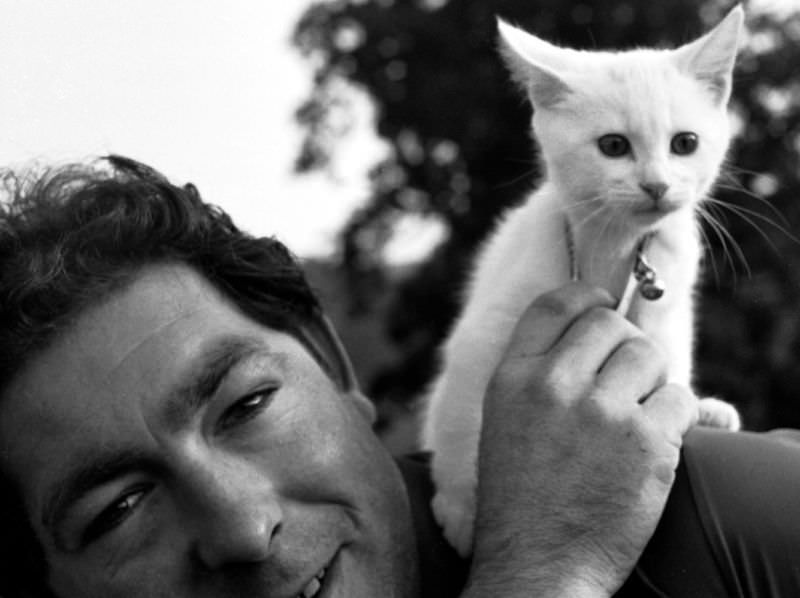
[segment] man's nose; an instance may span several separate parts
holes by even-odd
[[[256,563],[266,558],[281,527],[283,515],[278,495],[268,478],[248,468],[227,467],[222,471],[205,472],[196,479],[191,490],[194,494],[187,502],[192,505],[193,550],[205,568],[212,570],[231,564]]]

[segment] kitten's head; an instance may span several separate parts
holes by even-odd
[[[729,142],[730,133],[726,106],[730,94],[732,74],[743,17],[743,10],[738,6],[710,32],[695,41],[673,50],[639,49],[622,52],[594,52],[560,48],[500,21],[501,49],[515,80],[525,88],[534,106],[533,128],[542,152],[548,178],[562,189],[581,219],[596,215],[600,220],[629,222],[638,227],[656,228],[666,215],[695,205],[708,192],[716,177]]]

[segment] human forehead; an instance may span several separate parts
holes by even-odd
[[[108,363],[121,363],[141,346],[154,340],[168,340],[190,353],[195,348],[192,342],[197,342],[223,328],[234,330],[252,329],[257,325],[239,312],[238,308],[201,274],[191,267],[178,263],[151,265],[140,270],[129,283],[98,304],[89,308],[76,319],[65,336],[78,332],[90,349],[102,345],[106,351],[102,356]]]
[[[4,397],[14,396],[23,391],[22,386],[36,386],[36,382],[49,388],[75,382],[74,372],[82,371],[82,380],[86,385],[109,381],[107,374],[117,370],[133,357],[144,355],[159,344],[172,346],[166,362],[154,362],[169,369],[178,364],[182,357],[189,357],[206,338],[225,329],[235,330],[254,329],[255,325],[242,316],[211,283],[190,267],[178,264],[156,264],[142,269],[124,286],[85,309],[70,321],[45,349],[35,354],[4,390]]]

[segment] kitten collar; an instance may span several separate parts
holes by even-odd
[[[654,301],[662,297],[665,291],[665,284],[651,264],[646,259],[645,252],[655,233],[650,232],[644,235],[637,243],[633,269],[617,308],[622,313],[626,313],[633,298],[634,291],[638,290],[639,295],[649,301]],[[580,279],[580,273],[578,267],[573,232],[569,221],[566,217],[564,221],[570,269],[570,279],[574,281]]]
[[[656,300],[662,297],[665,291],[665,285],[662,279],[659,278],[656,271],[645,258],[645,250],[656,233],[651,232],[645,235],[640,241],[637,247],[636,259],[634,264],[633,275],[639,286],[639,293],[646,299],[651,301]]]

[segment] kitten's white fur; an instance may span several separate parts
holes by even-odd
[[[688,385],[691,378],[693,331],[693,293],[701,251],[694,207],[707,195],[718,173],[730,139],[726,108],[743,16],[739,6],[708,34],[674,50],[639,49],[623,52],[589,52],[560,48],[500,21],[501,48],[514,79],[526,89],[534,107],[533,128],[545,166],[546,180],[522,205],[507,214],[478,257],[463,311],[444,347],[444,368],[428,400],[423,429],[422,447],[433,452],[432,471],[437,490],[432,506],[449,542],[463,555],[471,551],[477,454],[483,395],[520,315],[536,296],[568,283],[571,266],[577,266],[581,278],[620,296],[629,278],[635,246],[646,232],[656,231],[646,255],[666,284],[666,293],[653,303],[636,296],[625,314],[667,352],[670,380]],[[705,398],[700,408],[711,424],[738,429],[738,415],[731,405]],[[613,133],[626,136],[633,150],[628,156],[611,158],[598,151],[598,138]],[[679,132],[695,132],[699,138],[698,150],[688,156],[671,153],[671,140]],[[666,194],[657,202],[641,187],[648,184],[667,184]],[[570,258],[564,222],[568,219],[574,240],[574,264]]]

